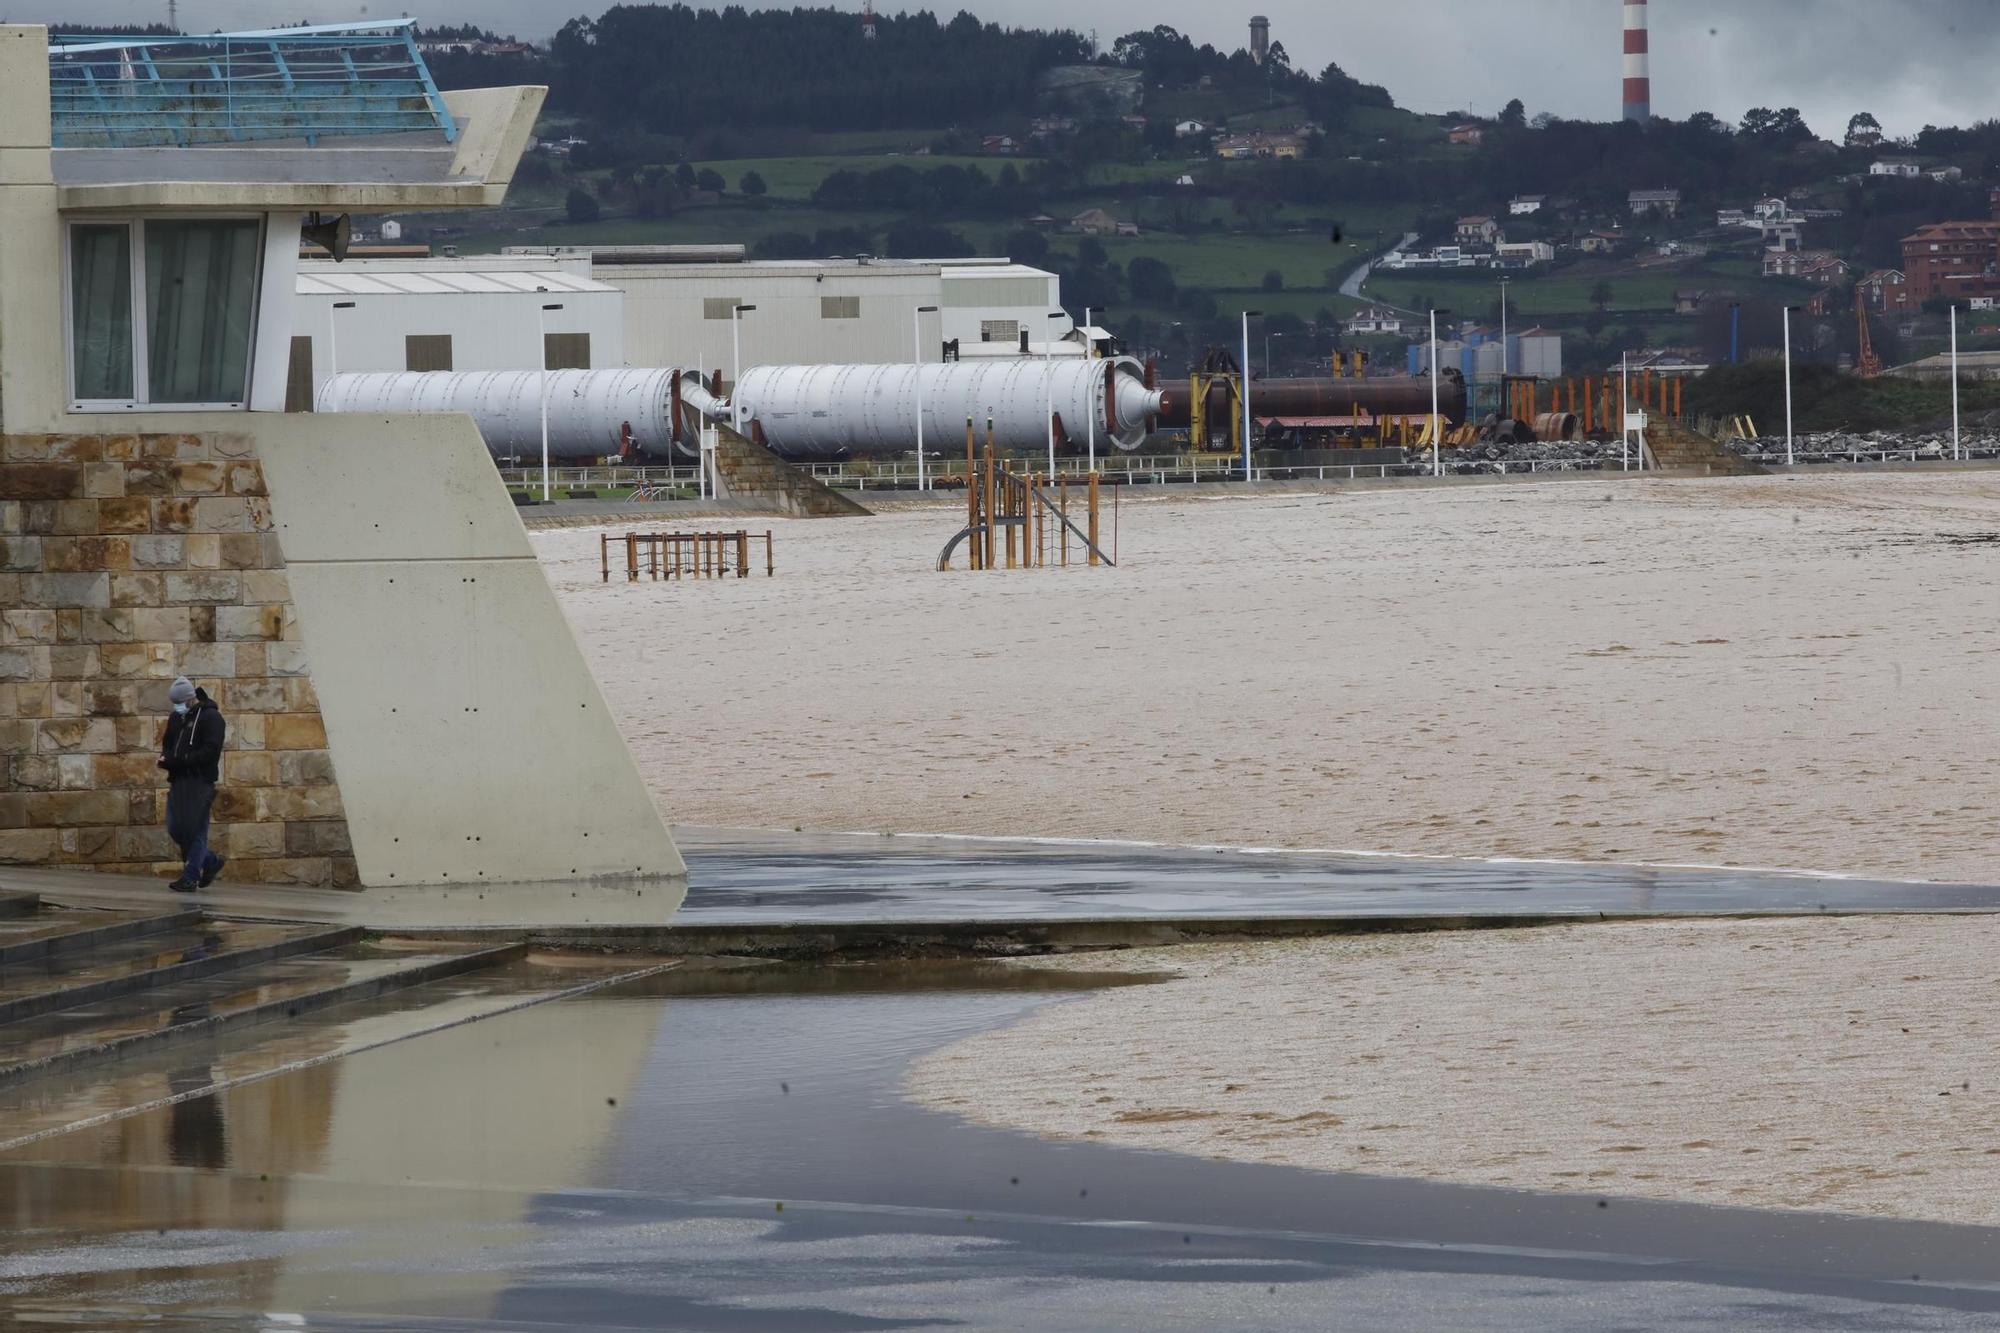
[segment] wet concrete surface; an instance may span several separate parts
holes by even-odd
[[[902,1073],[915,1055],[1023,1013],[1091,980],[964,963],[908,966],[688,969],[501,1016],[29,1146],[0,1159],[0,1313],[82,1327],[557,1329],[1599,1328],[1603,1327],[1960,1328],[2000,1318],[2000,1231],[1467,1188],[1218,1162],[1032,1138],[968,1125],[901,1100]]]
[[[1752,871],[1657,869],[1629,866],[1363,857],[1354,855],[1227,851],[897,836],[818,834],[683,828],[676,831],[689,866],[690,890],[677,924],[792,923],[1159,917],[1466,915],[1549,913],[1606,914],[2000,910],[2000,887],[1881,882]]]

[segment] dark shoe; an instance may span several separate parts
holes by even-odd
[[[194,893],[200,885],[184,878],[178,878],[168,886],[171,891],[178,893]]]
[[[207,888],[213,883],[226,863],[226,858],[218,857],[213,858],[213,863],[204,871],[199,880],[198,887]]]

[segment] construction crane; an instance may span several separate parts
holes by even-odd
[[[1856,373],[1860,378],[1871,379],[1881,376],[1884,370],[1883,364],[1873,345],[1863,291],[1858,284],[1855,290],[1855,308],[1858,330],[1856,362]]]

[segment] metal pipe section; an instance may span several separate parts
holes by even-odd
[[[1259,417],[1345,417],[1358,412],[1371,417],[1428,417],[1432,411],[1429,379],[1404,377],[1352,378],[1253,379],[1256,412]],[[1191,388],[1189,380],[1164,382],[1166,400],[1158,424],[1169,429],[1190,425]],[[1441,383],[1442,414],[1453,423],[1463,423],[1467,407],[1464,380],[1447,372]],[[1207,386],[1206,419],[1224,423],[1230,411],[1228,386],[1218,377]]]
[[[783,458],[815,461],[909,452],[916,446],[919,379],[925,433],[938,441],[955,440],[969,417],[981,424],[991,415],[998,444],[1023,448],[1046,446],[1052,412],[1063,444],[1080,448],[1094,426],[1096,435],[1124,451],[1139,448],[1168,404],[1168,395],[1147,387],[1142,364],[1129,358],[1051,360],[1043,359],[890,365],[762,366],[744,370],[732,400],[750,431]]]
[[[726,416],[726,410],[694,372],[671,369],[549,370],[549,456],[564,461],[618,456],[627,451],[655,457],[697,457],[694,431],[697,415]],[[541,443],[541,371],[351,373],[332,375],[320,386],[315,411],[382,414],[461,412],[473,416],[492,456],[499,459],[539,458]],[[678,431],[674,419],[676,405],[682,413]]]

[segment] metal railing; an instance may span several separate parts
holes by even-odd
[[[368,24],[331,25],[200,36],[110,38],[56,36],[49,47],[53,144],[59,148],[188,146],[264,140],[340,137],[434,131],[453,143],[458,133],[414,41],[415,19]]]

